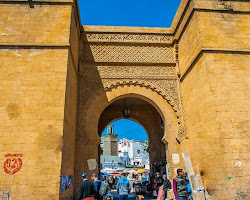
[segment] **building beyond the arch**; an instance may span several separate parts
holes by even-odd
[[[135,111],[135,120],[145,119],[145,111],[150,112],[155,119],[154,123],[146,123],[156,136],[161,152],[165,152],[169,178],[174,178],[176,167],[182,167],[191,173],[201,176],[205,188],[213,199],[225,200],[232,199],[250,199],[249,177],[249,100],[250,70],[249,66],[250,54],[250,2],[246,0],[237,1],[233,0],[182,0],[171,27],[167,28],[81,26],[77,0],[49,0],[21,1],[0,1],[0,64],[1,68],[0,125],[0,163],[3,168],[0,173],[0,191],[9,188],[12,199],[44,199],[48,200],[65,199],[70,196],[75,196],[82,172],[87,171],[91,173],[97,171],[100,137],[98,130],[105,122],[101,116],[105,114],[105,109],[111,109],[114,115],[109,117],[111,121],[122,113],[117,108],[126,106]],[[63,191],[59,188],[62,177],[73,177],[73,186]],[[148,104],[140,104],[140,100]]]

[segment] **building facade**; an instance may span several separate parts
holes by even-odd
[[[118,147],[119,153],[119,157],[123,157],[126,162],[127,165],[148,166],[149,164],[149,154],[147,151],[148,145],[148,141],[141,141],[131,140],[124,138],[119,140]]]
[[[100,161],[102,168],[101,170],[110,169],[122,169],[126,166],[125,165],[122,159],[118,156],[107,156],[101,155],[100,157]]]
[[[114,133],[114,126],[110,124],[107,128],[107,135],[106,133],[103,137],[103,155],[106,156],[118,156],[118,135]]]
[[[176,168],[182,167],[193,176],[200,175],[203,186],[212,198],[218,200],[238,199],[245,200],[249,199],[249,138],[250,82],[249,77],[250,41],[250,4],[249,0],[182,0],[172,24],[170,28],[125,27],[81,26],[77,1],[73,0],[44,0],[22,1],[0,1],[0,93],[0,122],[0,163],[3,168],[0,172],[0,191],[9,188],[12,199],[19,200],[29,199],[54,200],[72,197],[76,199],[82,172],[97,173],[100,160],[100,135],[108,123],[125,117],[121,111],[128,106],[131,111],[128,117],[142,125],[148,133],[149,145],[150,163],[167,162],[170,181],[176,176]],[[65,176],[73,176],[73,186],[64,191],[60,191],[60,184]]]
[[[100,156],[100,161],[102,168],[103,169],[107,168],[114,169],[124,168],[124,164],[122,159],[118,156],[118,135],[114,133],[114,126],[111,124],[110,123],[107,127],[107,134],[105,134],[102,138],[101,146],[103,147],[103,152]]]

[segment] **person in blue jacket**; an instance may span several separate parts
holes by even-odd
[[[129,194],[131,189],[129,181],[126,177],[126,174],[125,173],[121,173],[123,174],[120,176],[122,176],[119,180],[117,186],[117,191],[119,195],[119,200],[127,200],[128,198],[128,194]]]
[[[101,200],[104,198],[99,194],[99,192],[101,185],[101,180],[99,179],[98,178],[96,174],[92,174],[91,178],[94,183],[94,185],[96,192],[94,197],[96,198],[94,199]]]
[[[188,174],[186,172],[184,175],[186,179],[186,185],[187,191],[189,198],[189,200],[193,200],[193,198],[191,186],[189,180]]]

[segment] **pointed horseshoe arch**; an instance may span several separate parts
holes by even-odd
[[[87,170],[88,166],[87,162],[82,162],[82,160],[95,159],[99,160],[99,154],[98,147],[101,141],[100,136],[98,132],[99,120],[104,110],[115,101],[125,98],[135,98],[143,100],[149,104],[157,111],[159,115],[162,119],[164,123],[164,127],[161,138],[157,141],[165,145],[165,157],[170,163],[172,153],[179,152],[179,145],[176,140],[178,132],[178,119],[170,104],[160,95],[155,91],[148,87],[140,85],[131,84],[127,85],[121,85],[108,89],[104,89],[100,90],[93,95],[88,101],[80,112],[78,117],[79,121],[78,129],[76,133],[76,148],[75,177],[76,177],[75,181],[76,189],[81,181],[79,177],[81,177],[80,172],[84,169],[90,173],[94,173]],[[171,166],[171,173],[174,174],[174,166]]]
[[[105,88],[105,90],[100,90],[93,96],[88,101],[85,106],[84,113],[81,117],[80,115],[82,129],[85,129],[85,133],[91,132],[97,136],[98,136],[98,122],[101,115],[105,108],[115,101],[124,98],[129,97],[133,97],[141,99],[147,102],[153,106],[159,113],[164,121],[165,131],[163,139],[167,139],[170,134],[172,138],[176,138],[178,133],[178,127],[179,123],[176,114],[169,103],[158,93],[150,88],[142,85],[138,85],[133,83],[134,84],[122,84],[114,86],[111,88]],[[88,125],[91,124],[91,126]]]
[[[128,81],[120,81],[114,83],[108,82],[107,84],[104,80],[104,88],[99,90],[89,99],[85,105],[85,110],[87,110],[95,100],[104,95],[108,98],[103,97],[106,106],[104,106],[103,110],[110,104],[114,101],[122,98],[129,97],[137,97],[142,99],[146,101],[155,107],[158,112],[159,112],[163,119],[165,118],[162,111],[158,106],[159,105],[165,105],[165,107],[168,107],[168,110],[172,110],[172,114],[174,114],[177,121],[178,127],[178,131],[175,137],[176,138],[181,141],[183,138],[187,138],[185,124],[184,114],[182,108],[182,104],[180,100],[182,98],[176,94],[168,94],[168,92],[161,90],[158,85],[153,85],[149,83],[145,83],[145,81]],[[156,96],[161,98],[161,103],[157,104],[151,98],[151,96]],[[138,91],[141,87],[141,91],[146,89],[145,93],[140,93],[132,90],[136,88]],[[113,98],[110,97],[117,93],[117,91],[124,91],[122,94],[118,95]],[[146,93],[153,93],[153,95],[147,97]],[[82,126],[86,126],[83,123]],[[125,91],[130,91],[127,93]],[[173,81],[176,82],[176,80]],[[85,118],[87,117],[82,117]]]

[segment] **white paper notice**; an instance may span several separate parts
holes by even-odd
[[[91,159],[87,160],[89,170],[91,171],[96,169],[97,167],[97,163],[96,159]]]
[[[172,153],[172,158],[173,164],[179,164],[180,162],[180,157],[178,153],[174,153],[173,155]]]

